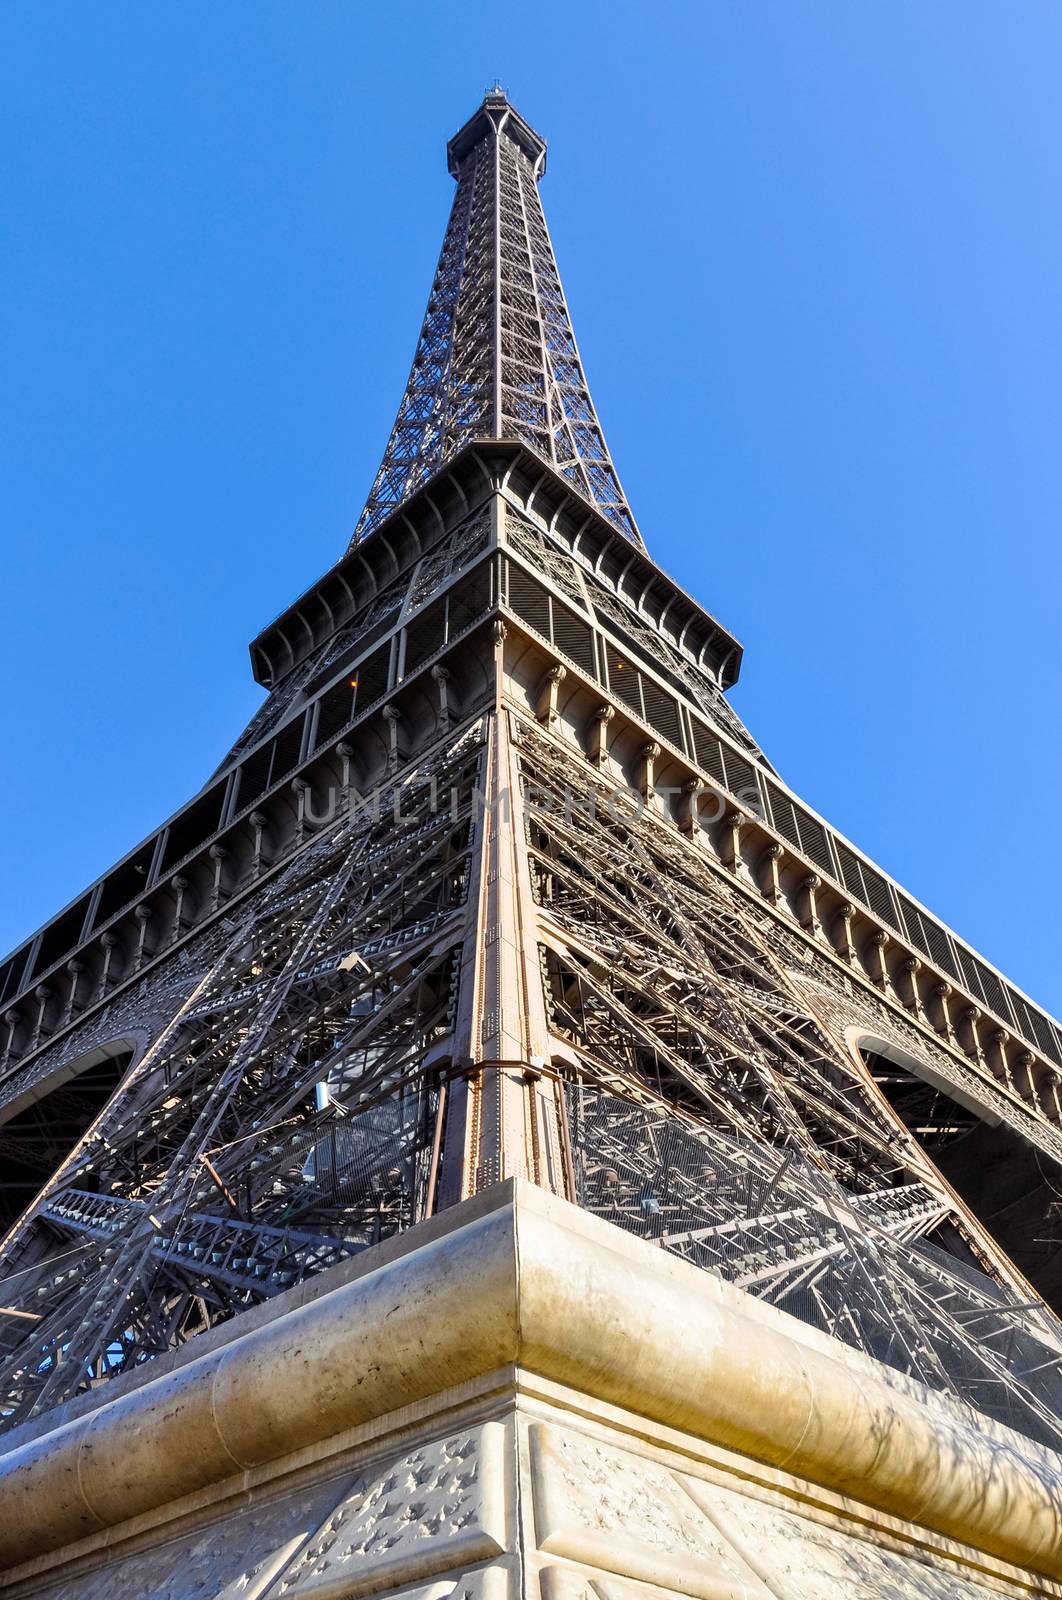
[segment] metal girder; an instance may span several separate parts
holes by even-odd
[[[467,443],[480,438],[515,439],[533,450],[632,542],[643,545],[610,456],[587,385],[538,192],[546,149],[500,93],[492,93],[468,127],[468,137],[451,142],[451,159],[458,186],[407,385],[386,450],[353,539],[364,539]]]
[[[533,797],[527,811],[527,839],[541,922],[553,1030],[577,1056],[579,1070],[568,1072],[567,1111],[577,1196],[585,1207],[823,1328],[827,1332],[1040,1438],[1062,1439],[1062,1328],[1025,1286],[955,1198],[878,1092],[870,1072],[830,1030],[786,972],[784,933],[765,911],[758,914],[694,848],[650,814],[612,804],[571,805],[572,793],[587,794],[587,775],[560,743],[535,725],[522,724],[517,737],[524,779]]]
[[[439,1075],[424,1071],[424,1057],[452,1026],[469,852],[475,831],[472,799],[481,771],[482,729],[476,722],[406,774],[407,813],[424,818],[396,850],[392,819],[364,813],[325,829],[246,907],[153,1044],[6,1240],[0,1253],[6,1312],[0,1319],[0,1407],[10,1422],[29,1416],[114,1371],[120,1371],[416,1220],[427,1211],[442,1100]],[[73,1237],[91,1241],[72,1273],[63,1268]],[[448,796],[445,818],[432,811],[438,788]]]

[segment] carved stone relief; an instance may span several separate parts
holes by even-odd
[[[999,1591],[964,1576],[956,1568],[943,1569],[915,1557],[888,1551],[847,1533],[817,1523],[785,1509],[679,1473],[678,1478],[697,1505],[707,1513],[725,1537],[761,1577],[776,1600],[998,1600]]]
[[[462,1568],[503,1553],[506,1545],[506,1469],[503,1424],[493,1422],[417,1448],[394,1461],[361,1474],[278,1585],[276,1596],[301,1600],[333,1600],[372,1592],[449,1569]]]
[[[540,1572],[541,1600],[651,1600],[662,1588],[706,1600],[991,1600],[1001,1592],[951,1566],[881,1548],[851,1533],[817,1523],[792,1511],[687,1475],[580,1435],[537,1423],[530,1428],[536,1536],[540,1552],[598,1570],[588,1572],[547,1562]]]
[[[333,1479],[288,1498],[263,1499],[193,1532],[135,1552],[122,1559],[112,1551],[103,1568],[34,1592],[42,1600],[150,1600],[257,1600],[309,1539],[341,1490]]]
[[[531,1457],[537,1542],[542,1551],[706,1600],[766,1600],[768,1591],[704,1513],[682,1490],[671,1472],[654,1462],[615,1450],[583,1436],[538,1423],[531,1426]]]
[[[590,1574],[571,1567],[550,1566],[543,1569],[540,1575],[540,1591],[542,1600],[665,1600],[664,1593],[658,1588],[640,1582],[603,1573]],[[734,1600],[740,1596],[767,1597],[767,1591],[760,1586],[752,1589],[722,1577],[716,1589],[709,1591],[720,1600]]]

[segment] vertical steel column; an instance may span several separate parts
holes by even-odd
[[[484,791],[477,798],[478,847],[464,943],[453,1061],[461,1070],[450,1096],[438,1202],[443,1207],[508,1176],[520,1176],[565,1194],[560,1089],[549,1070],[549,1031],[538,952],[538,921],[527,852],[517,756],[512,743],[509,716],[501,701],[506,631],[502,622],[495,627],[494,664],[497,684],[494,709],[490,715]]]

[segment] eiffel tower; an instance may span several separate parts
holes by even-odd
[[[349,549],[250,646],[265,703],[199,793],[0,966],[0,1419],[0,1593],[59,1596],[542,1593],[547,1598],[1058,1594],[1062,1589],[1062,1028],[792,792],[729,704],[742,647],[653,561],[629,508],[590,395],[539,197],[547,146],[496,88],[446,147],[456,193],[409,378],[381,464]]]

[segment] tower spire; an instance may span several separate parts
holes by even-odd
[[[495,438],[519,441],[531,448],[629,539],[644,547],[610,456],[584,374],[538,190],[546,162],[546,145],[496,85],[447,146],[448,166],[458,185],[411,370],[387,448],[356,530],[354,543],[367,534],[472,439]]]

